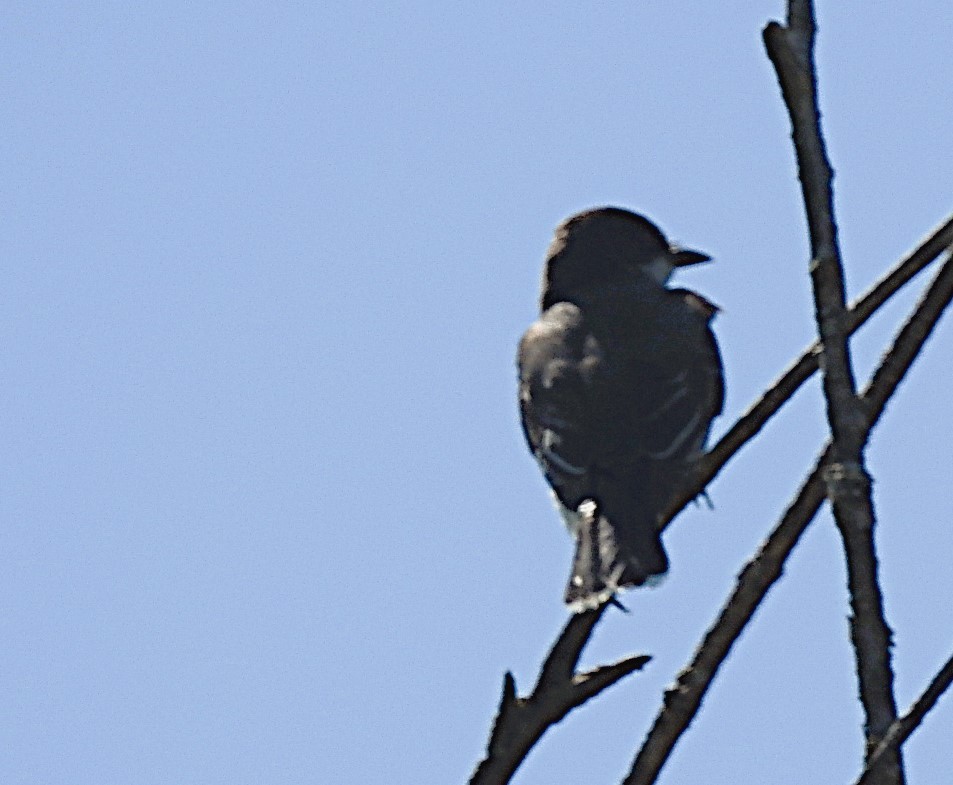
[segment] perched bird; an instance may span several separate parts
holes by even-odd
[[[577,543],[565,601],[576,612],[603,604],[621,588],[657,582],[668,569],[668,560],[660,539],[659,515],[689,477],[706,441],[712,420],[722,411],[724,392],[721,358],[709,324],[718,308],[696,293],[664,286],[675,268],[707,261],[708,255],[671,245],[651,220],[621,208],[605,207],[576,214],[559,225],[546,257],[540,317],[521,338],[518,352],[520,412],[526,439],[556,498],[560,512]]]

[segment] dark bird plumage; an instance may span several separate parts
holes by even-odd
[[[689,476],[702,451],[713,418],[721,412],[724,394],[721,359],[709,323],[718,309],[700,295],[684,289],[669,289],[664,286],[674,268],[708,260],[707,255],[671,246],[653,222],[620,208],[601,208],[577,214],[559,225],[546,259],[540,318],[523,334],[518,353],[520,414],[527,440],[555,496],[562,515],[576,539],[576,553],[564,600],[576,611],[599,605],[623,587],[639,585],[665,573],[669,563],[659,535],[658,516]]]

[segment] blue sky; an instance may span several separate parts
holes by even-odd
[[[542,257],[555,223],[581,208],[615,203],[648,213],[676,240],[711,253],[717,261],[677,279],[723,306],[716,325],[728,372],[728,402],[718,435],[813,337],[805,232],[786,119],[759,34],[783,3],[662,3],[356,3],[6,3],[0,14],[0,263],[3,267],[0,505],[0,781],[16,785],[464,782],[481,754],[505,669],[526,689],[565,615],[560,599],[572,549],[520,436],[515,406],[514,345],[534,316]],[[848,287],[856,295],[953,209],[951,5],[926,1],[875,7],[821,2],[818,61]],[[777,518],[824,437],[823,405],[812,383],[709,489],[717,509],[688,509],[665,537],[674,567],[663,589],[628,596],[632,615],[611,614],[596,631],[585,665],[646,651],[654,662],[552,730],[515,778],[519,785],[618,782],[658,707],[659,697],[728,593],[738,568]],[[820,516],[737,648],[663,775],[664,783],[849,782],[858,771],[860,731],[839,539],[827,514]],[[953,381],[953,326],[943,324],[890,408],[870,447],[889,620],[895,629],[898,702],[905,708],[950,653],[953,625],[949,484],[953,430],[946,393]],[[948,696],[906,748],[911,782],[943,782],[952,766],[953,701]],[[868,372],[915,294],[911,289],[854,341],[860,376]]]

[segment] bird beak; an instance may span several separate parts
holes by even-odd
[[[672,256],[674,265],[677,267],[687,266],[704,262],[710,261],[711,257],[706,254],[694,250],[686,249],[676,246],[671,246],[669,250]]]

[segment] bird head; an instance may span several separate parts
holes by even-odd
[[[656,225],[644,216],[616,207],[604,207],[584,211],[568,218],[558,226],[547,254],[543,291],[543,309],[579,288],[601,280],[615,280],[633,273],[647,275],[661,286],[665,285],[675,268],[701,263],[710,259],[708,255],[670,243]]]

